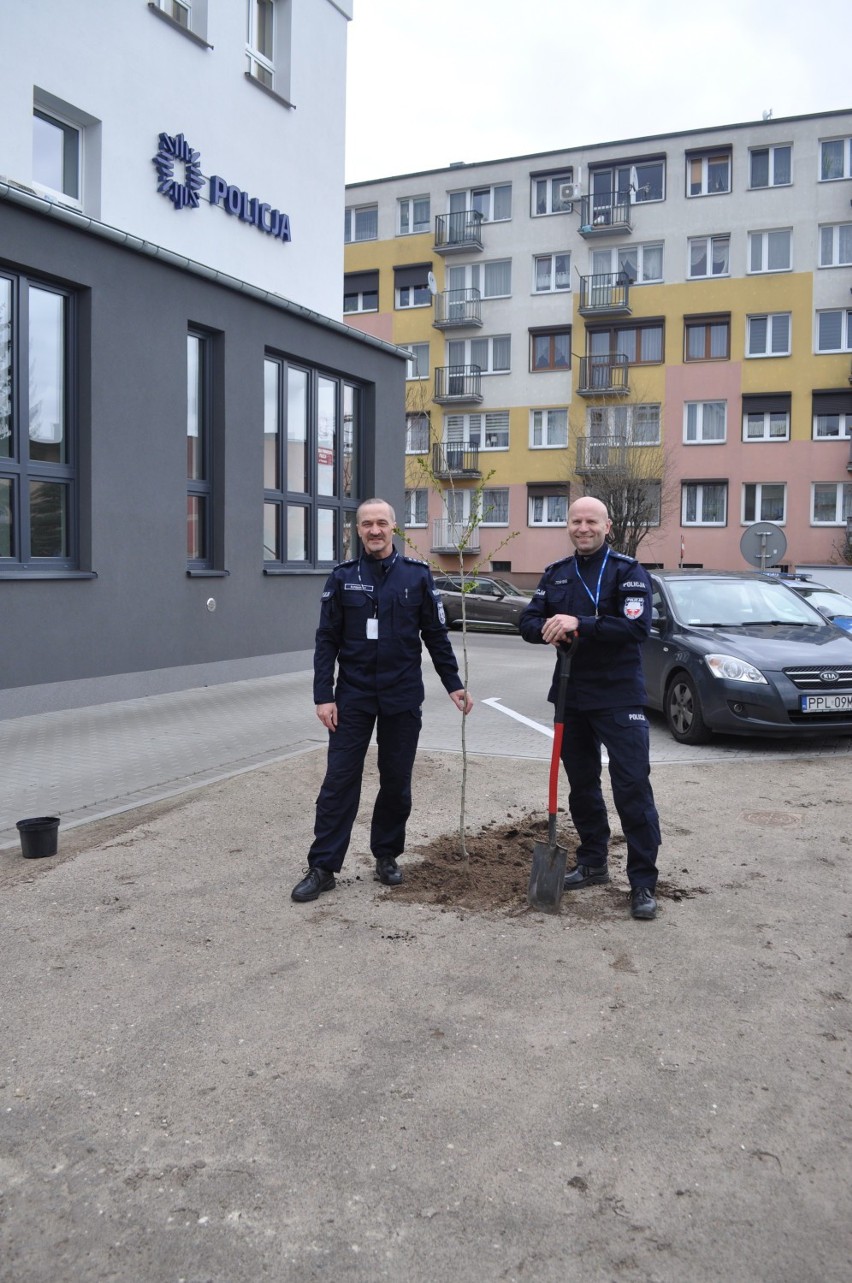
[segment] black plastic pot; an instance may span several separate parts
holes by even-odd
[[[58,831],[60,819],[54,816],[29,818],[18,821],[16,826],[20,835],[22,853],[25,858],[40,858],[56,855],[58,848]]]

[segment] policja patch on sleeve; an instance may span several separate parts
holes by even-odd
[[[433,595],[437,608],[438,617],[441,625],[446,626],[446,615],[440,590],[433,589]]]
[[[640,618],[643,612],[645,603],[643,599],[630,597],[625,600],[623,608],[623,612],[626,618],[633,620]]]

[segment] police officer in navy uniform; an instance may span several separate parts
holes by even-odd
[[[657,852],[660,842],[659,820],[650,783],[649,730],[644,710],[646,697],[639,648],[649,634],[652,590],[648,576],[635,559],[613,551],[605,541],[612,524],[604,503],[589,496],[574,501],[568,512],[568,533],[577,553],[547,566],[532,601],[522,614],[518,625],[526,642],[557,645],[577,634],[567,692],[562,757],[569,783],[569,810],[580,840],[576,867],[565,876],[566,892],[609,882],[608,859],[609,824],[601,787],[601,744],[607,748],[613,797],[627,845],[627,868],[632,916],[650,920],[656,913]],[[557,669],[547,698],[555,703]]]
[[[393,546],[394,511],[386,501],[371,498],[359,507],[355,523],[364,550],[358,558],[334,567],[323,592],[314,656],[314,695],[317,716],[329,732],[327,771],[317,800],[314,841],[308,854],[308,874],[293,888],[292,899],[298,902],[310,901],[335,887],[335,875],[342,867],[359,806],[363,767],[374,726],[377,730],[379,787],[373,810],[370,839],[378,880],[391,887],[403,882],[396,858],[404,851],[406,823],[411,810],[411,778],[421,726],[421,707],[424,696],[421,638],[453,703],[466,715],[474,703],[463,687],[446,626],[442,600],[426,563],[401,555]]]

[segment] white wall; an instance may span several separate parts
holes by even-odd
[[[289,109],[245,79],[245,0],[207,0],[206,48],[196,43],[151,12],[147,0],[31,0],[25,5],[3,6],[0,31],[0,177],[27,186],[32,183],[32,117],[34,86],[101,124],[89,126],[86,137],[94,167],[83,195],[83,213],[235,277],[275,292],[325,315],[339,315],[343,257],[342,245],[347,17],[351,16],[352,0],[290,0],[292,41]],[[206,181],[198,209],[178,209],[158,191],[154,163],[159,133],[182,134],[200,154],[202,174],[221,178],[289,215],[293,240],[288,245],[209,204]]]

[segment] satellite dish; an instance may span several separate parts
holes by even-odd
[[[768,522],[759,522],[747,528],[741,537],[740,548],[744,559],[750,564],[764,570],[779,563],[785,555],[787,543],[784,533],[778,526]]]
[[[438,291],[435,277],[431,270],[427,275],[427,284],[429,291],[432,296],[436,295]]]

